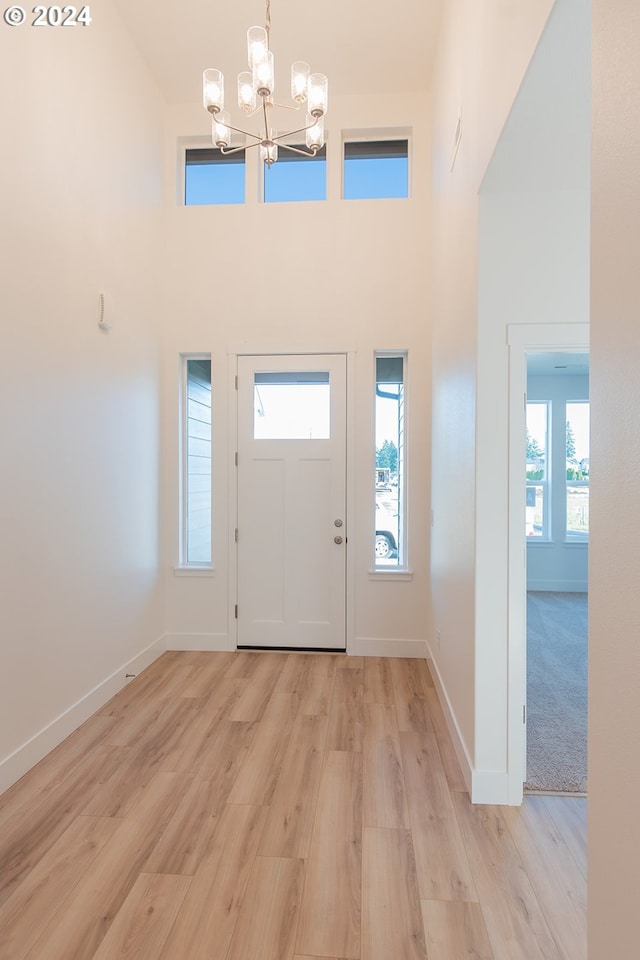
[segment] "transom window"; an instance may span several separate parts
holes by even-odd
[[[229,155],[223,155],[219,148],[211,148],[187,149],[185,159],[185,205],[241,204],[245,202],[245,150]]]
[[[343,195],[345,199],[408,198],[408,139],[349,142],[344,142]]]
[[[264,170],[264,202],[275,202],[326,200],[326,145],[313,156],[305,156],[288,152],[284,149],[280,150],[277,162]],[[298,148],[304,150],[304,145]]]

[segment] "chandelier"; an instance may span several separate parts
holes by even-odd
[[[239,109],[249,118],[261,113],[261,132],[255,133],[231,125],[229,115],[224,109],[224,76],[218,69],[205,69],[203,76],[203,100],[205,108],[212,115],[212,140],[224,156],[255,146],[260,146],[261,160],[269,166],[277,160],[279,146],[286,150],[306,156],[314,156],[324,145],[324,119],[327,109],[328,81],[326,75],[310,72],[309,64],[303,61],[295,61],[291,68],[291,95],[294,105],[277,103],[274,99],[275,74],[273,53],[269,48],[271,19],[270,0],[266,0],[265,27],[251,26],[247,33],[249,70],[239,73],[237,84]],[[276,134],[271,123],[270,113],[273,108],[300,110],[306,104],[305,125],[285,133]],[[253,141],[230,149],[231,131],[239,133]],[[305,150],[283,141],[301,133],[305,134]]]

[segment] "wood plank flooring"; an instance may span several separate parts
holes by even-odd
[[[236,653],[166,653],[0,798],[0,958],[8,960],[338,960],[586,960],[586,800],[527,796],[522,808],[472,806],[469,801],[427,665],[424,661],[350,658],[339,655],[243,651]]]

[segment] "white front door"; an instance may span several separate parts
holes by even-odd
[[[346,465],[346,357],[342,355],[316,355],[312,356],[247,356],[238,358],[238,511],[237,532],[238,592],[237,597],[238,645],[314,649],[345,649],[346,522],[345,511]]]

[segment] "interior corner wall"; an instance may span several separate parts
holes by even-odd
[[[162,103],[150,76],[111,3],[101,3],[90,26],[73,29],[0,29],[0,83],[4,132],[0,249],[2,321],[0,432],[3,447],[0,492],[2,639],[0,682],[0,789],[7,787],[127,682],[124,673],[144,667],[159,652],[163,630],[158,564],[159,492],[159,437],[158,238],[162,206]],[[99,292],[104,292],[108,332],[98,327]]]
[[[428,571],[430,328],[424,293],[430,268],[428,166],[428,102],[424,96],[408,95],[402,98],[334,97],[327,120],[327,201],[266,203],[258,201],[259,173],[255,150],[247,156],[247,201],[241,205],[184,206],[179,188],[183,145],[210,142],[210,120],[199,105],[172,108],[167,131],[168,256],[164,367],[165,371],[165,474],[167,642],[171,645],[210,649],[235,647],[234,601],[233,579],[235,562],[232,463],[235,439],[231,364],[236,353],[350,353],[350,445],[348,453],[352,499],[348,522],[350,576],[347,600],[349,622],[348,653],[415,651],[424,657],[431,616],[427,589]],[[374,527],[374,354],[376,350],[408,350],[407,450],[411,580],[372,578]],[[178,443],[179,353],[211,352],[213,386],[213,577],[193,576],[174,570],[179,558],[178,499],[179,454]],[[342,131],[411,130],[411,194],[408,199],[342,200]]]
[[[552,0],[505,4],[496,0],[480,5],[471,0],[453,0],[445,5],[435,80],[432,145],[433,237],[434,264],[431,305],[433,314],[432,514],[431,581],[435,633],[431,641],[431,651],[442,690],[449,708],[449,721],[474,799],[501,799],[505,786],[505,732],[497,715],[506,696],[506,686],[494,708],[486,702],[491,691],[483,686],[483,669],[491,667],[485,651],[477,646],[476,601],[477,556],[476,551],[477,446],[487,439],[477,433],[478,297],[478,246],[479,188],[487,167],[552,6]],[[487,709],[499,759],[497,763],[478,752],[478,721],[485,722]]]
[[[591,505],[589,611],[589,807],[588,960],[632,956],[637,953],[637,867],[640,856],[639,794],[640,684],[640,556],[637,531],[637,505],[640,500],[640,340],[637,320],[640,291],[638,256],[640,244],[640,8],[635,0],[593,0],[593,96],[591,296]]]
[[[479,265],[476,450],[476,769],[491,771],[497,786],[502,770],[508,777],[508,802],[520,802],[520,790],[514,793],[514,779],[522,783],[524,765],[514,772],[516,752],[509,751],[510,735],[521,743],[521,719],[527,682],[522,671],[522,703],[516,703],[515,678],[510,672],[509,605],[509,442],[510,404],[508,328],[520,324],[550,326],[587,323],[589,312],[590,45],[590,5],[584,0],[556,0],[481,186],[478,237]],[[509,725],[510,704],[519,729]]]

